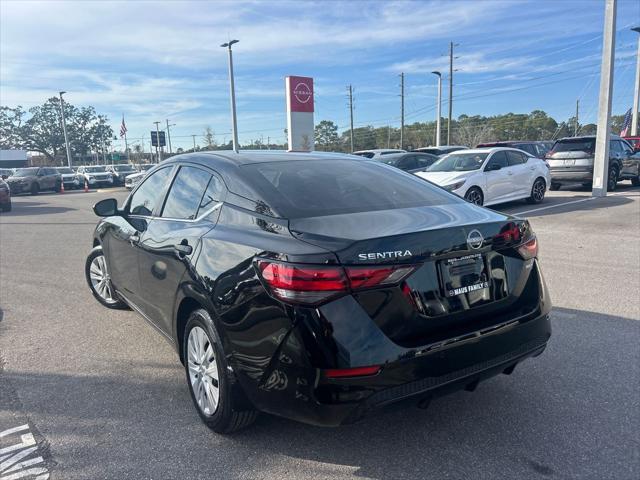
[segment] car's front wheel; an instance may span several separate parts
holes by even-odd
[[[484,201],[483,194],[481,190],[477,187],[471,187],[466,193],[464,197],[465,200],[476,205],[482,206]]]
[[[0,205],[0,209],[4,212],[10,212],[12,209],[12,203],[10,198],[7,203]]]
[[[210,428],[218,433],[230,433],[252,424],[258,413],[254,410],[240,409],[233,397],[229,380],[227,376],[228,367],[219,335],[208,312],[203,309],[197,309],[190,315],[185,328],[183,349],[184,355],[184,362],[187,381],[193,402],[203,422]]]
[[[618,179],[618,175],[619,175],[617,167],[613,167],[609,169],[607,188],[607,191],[611,192],[615,190],[617,186]]]
[[[30,194],[32,195],[36,195],[38,194],[40,189],[38,184],[35,182],[31,184],[30,190]]]
[[[539,178],[535,180],[535,181],[532,187],[530,197],[526,200],[532,204],[537,204],[541,203],[544,199],[545,194],[546,190],[546,183],[543,178]]]
[[[96,299],[103,305],[109,308],[116,309],[123,309],[128,308],[126,304],[120,298],[113,287],[102,247],[98,246],[92,250],[86,260],[85,267],[85,275],[89,288]]]

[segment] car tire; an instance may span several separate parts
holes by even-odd
[[[6,203],[0,206],[0,210],[3,212],[10,212],[12,209],[12,203],[10,199],[8,199],[10,200]]]
[[[552,182],[550,186],[550,190],[552,191],[556,191],[560,190],[561,186],[561,184]]]
[[[476,205],[482,206],[484,202],[484,197],[482,192],[480,188],[476,187],[471,187],[465,194],[464,199],[467,201]]]
[[[541,203],[544,199],[545,194],[546,190],[546,181],[542,178],[537,178],[534,182],[532,186],[531,193],[530,197],[527,198],[527,202],[531,204],[537,204]]]
[[[636,177],[631,178],[631,182],[633,186],[640,186],[640,176],[636,176]]]
[[[254,410],[240,409],[232,394],[230,378],[227,376],[229,371],[220,336],[209,313],[203,309],[197,309],[191,313],[187,321],[183,337],[184,364],[187,383],[193,403],[203,423],[213,431],[224,434],[233,432],[249,426],[257,418],[258,412]],[[202,351],[202,355],[197,354]]]
[[[58,193],[60,192],[62,187],[61,186],[61,182],[56,182],[54,188],[54,192]]]
[[[30,189],[30,195],[36,195],[38,194],[40,189],[38,184],[34,182],[31,186]]]
[[[608,192],[612,192],[616,190],[618,179],[618,168],[614,166],[614,167],[610,168],[609,170],[607,182],[607,190]]]
[[[588,189],[592,189],[593,185],[593,183],[591,182],[586,182],[582,183],[582,185],[583,187]]]
[[[85,277],[88,285],[94,297],[104,306],[111,309],[128,309],[127,304],[119,297],[112,284],[109,276],[105,257],[101,245],[90,251],[85,263]]]

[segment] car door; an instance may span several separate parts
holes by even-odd
[[[123,216],[113,217],[108,218],[108,231],[106,236],[105,255],[113,284],[118,291],[125,296],[127,300],[137,306],[141,303],[140,298],[140,284],[138,264],[138,254],[140,237],[147,229],[157,207],[160,203],[175,167],[171,165],[160,169],[146,179],[129,197],[125,205]]]
[[[496,202],[501,201],[512,191],[512,184],[511,180],[512,174],[509,174],[508,160],[504,150],[500,150],[492,154],[487,161],[484,172],[486,183],[486,190],[484,203]]]
[[[533,183],[535,166],[526,164],[528,157],[525,153],[514,151],[505,151],[507,156],[508,164],[507,174],[511,176],[511,192],[506,194],[508,197],[521,198],[529,196]]]
[[[167,334],[171,336],[173,322],[174,304],[180,283],[188,270],[193,266],[201,237],[215,226],[224,191],[222,181],[214,172],[192,164],[185,164],[180,167],[169,189],[160,214],[151,221],[140,239],[139,268],[142,296],[140,307],[145,315],[155,323],[157,327]]]
[[[640,176],[640,155],[636,154],[631,146],[625,141],[617,141],[620,143],[622,152],[622,166],[621,175],[624,175],[625,177],[634,176]]]

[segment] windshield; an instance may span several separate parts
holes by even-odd
[[[18,169],[14,175],[12,176],[17,177],[22,177],[35,176],[37,173],[38,168],[24,168],[22,169]]]
[[[439,171],[443,172],[460,171],[470,171],[479,169],[481,167],[488,155],[488,151],[483,153],[473,153],[451,154],[445,156],[428,168],[427,171]]]
[[[60,167],[56,169],[58,173],[63,174],[73,174],[74,172],[71,168],[65,167]]]
[[[384,156],[374,157],[373,160],[393,166],[397,166],[401,157],[399,157],[395,155],[391,156],[392,155],[388,155]]]
[[[143,165],[140,165],[139,167],[141,171],[146,171],[152,168],[153,166],[153,164],[147,164]]]
[[[104,166],[92,166],[88,167],[85,167],[85,172],[92,173],[98,173],[105,172],[106,170]]]
[[[120,172],[132,171],[134,170],[133,166],[127,165],[117,165],[113,167],[115,171]]]
[[[552,153],[560,152],[564,152],[579,151],[584,152],[591,153],[595,151],[595,139],[569,139],[556,142],[552,150]]]

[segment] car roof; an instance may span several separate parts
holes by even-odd
[[[455,151],[450,153],[450,155],[470,154],[477,153],[492,153],[498,151],[515,151],[523,153],[529,155],[528,153],[516,148],[499,146],[497,147],[479,147],[471,149],[461,150]]]
[[[354,154],[365,153],[372,153],[391,152],[400,153],[404,153],[407,151],[400,149],[365,149],[367,150],[363,150],[355,151]],[[330,153],[328,152],[321,152],[324,153]]]

